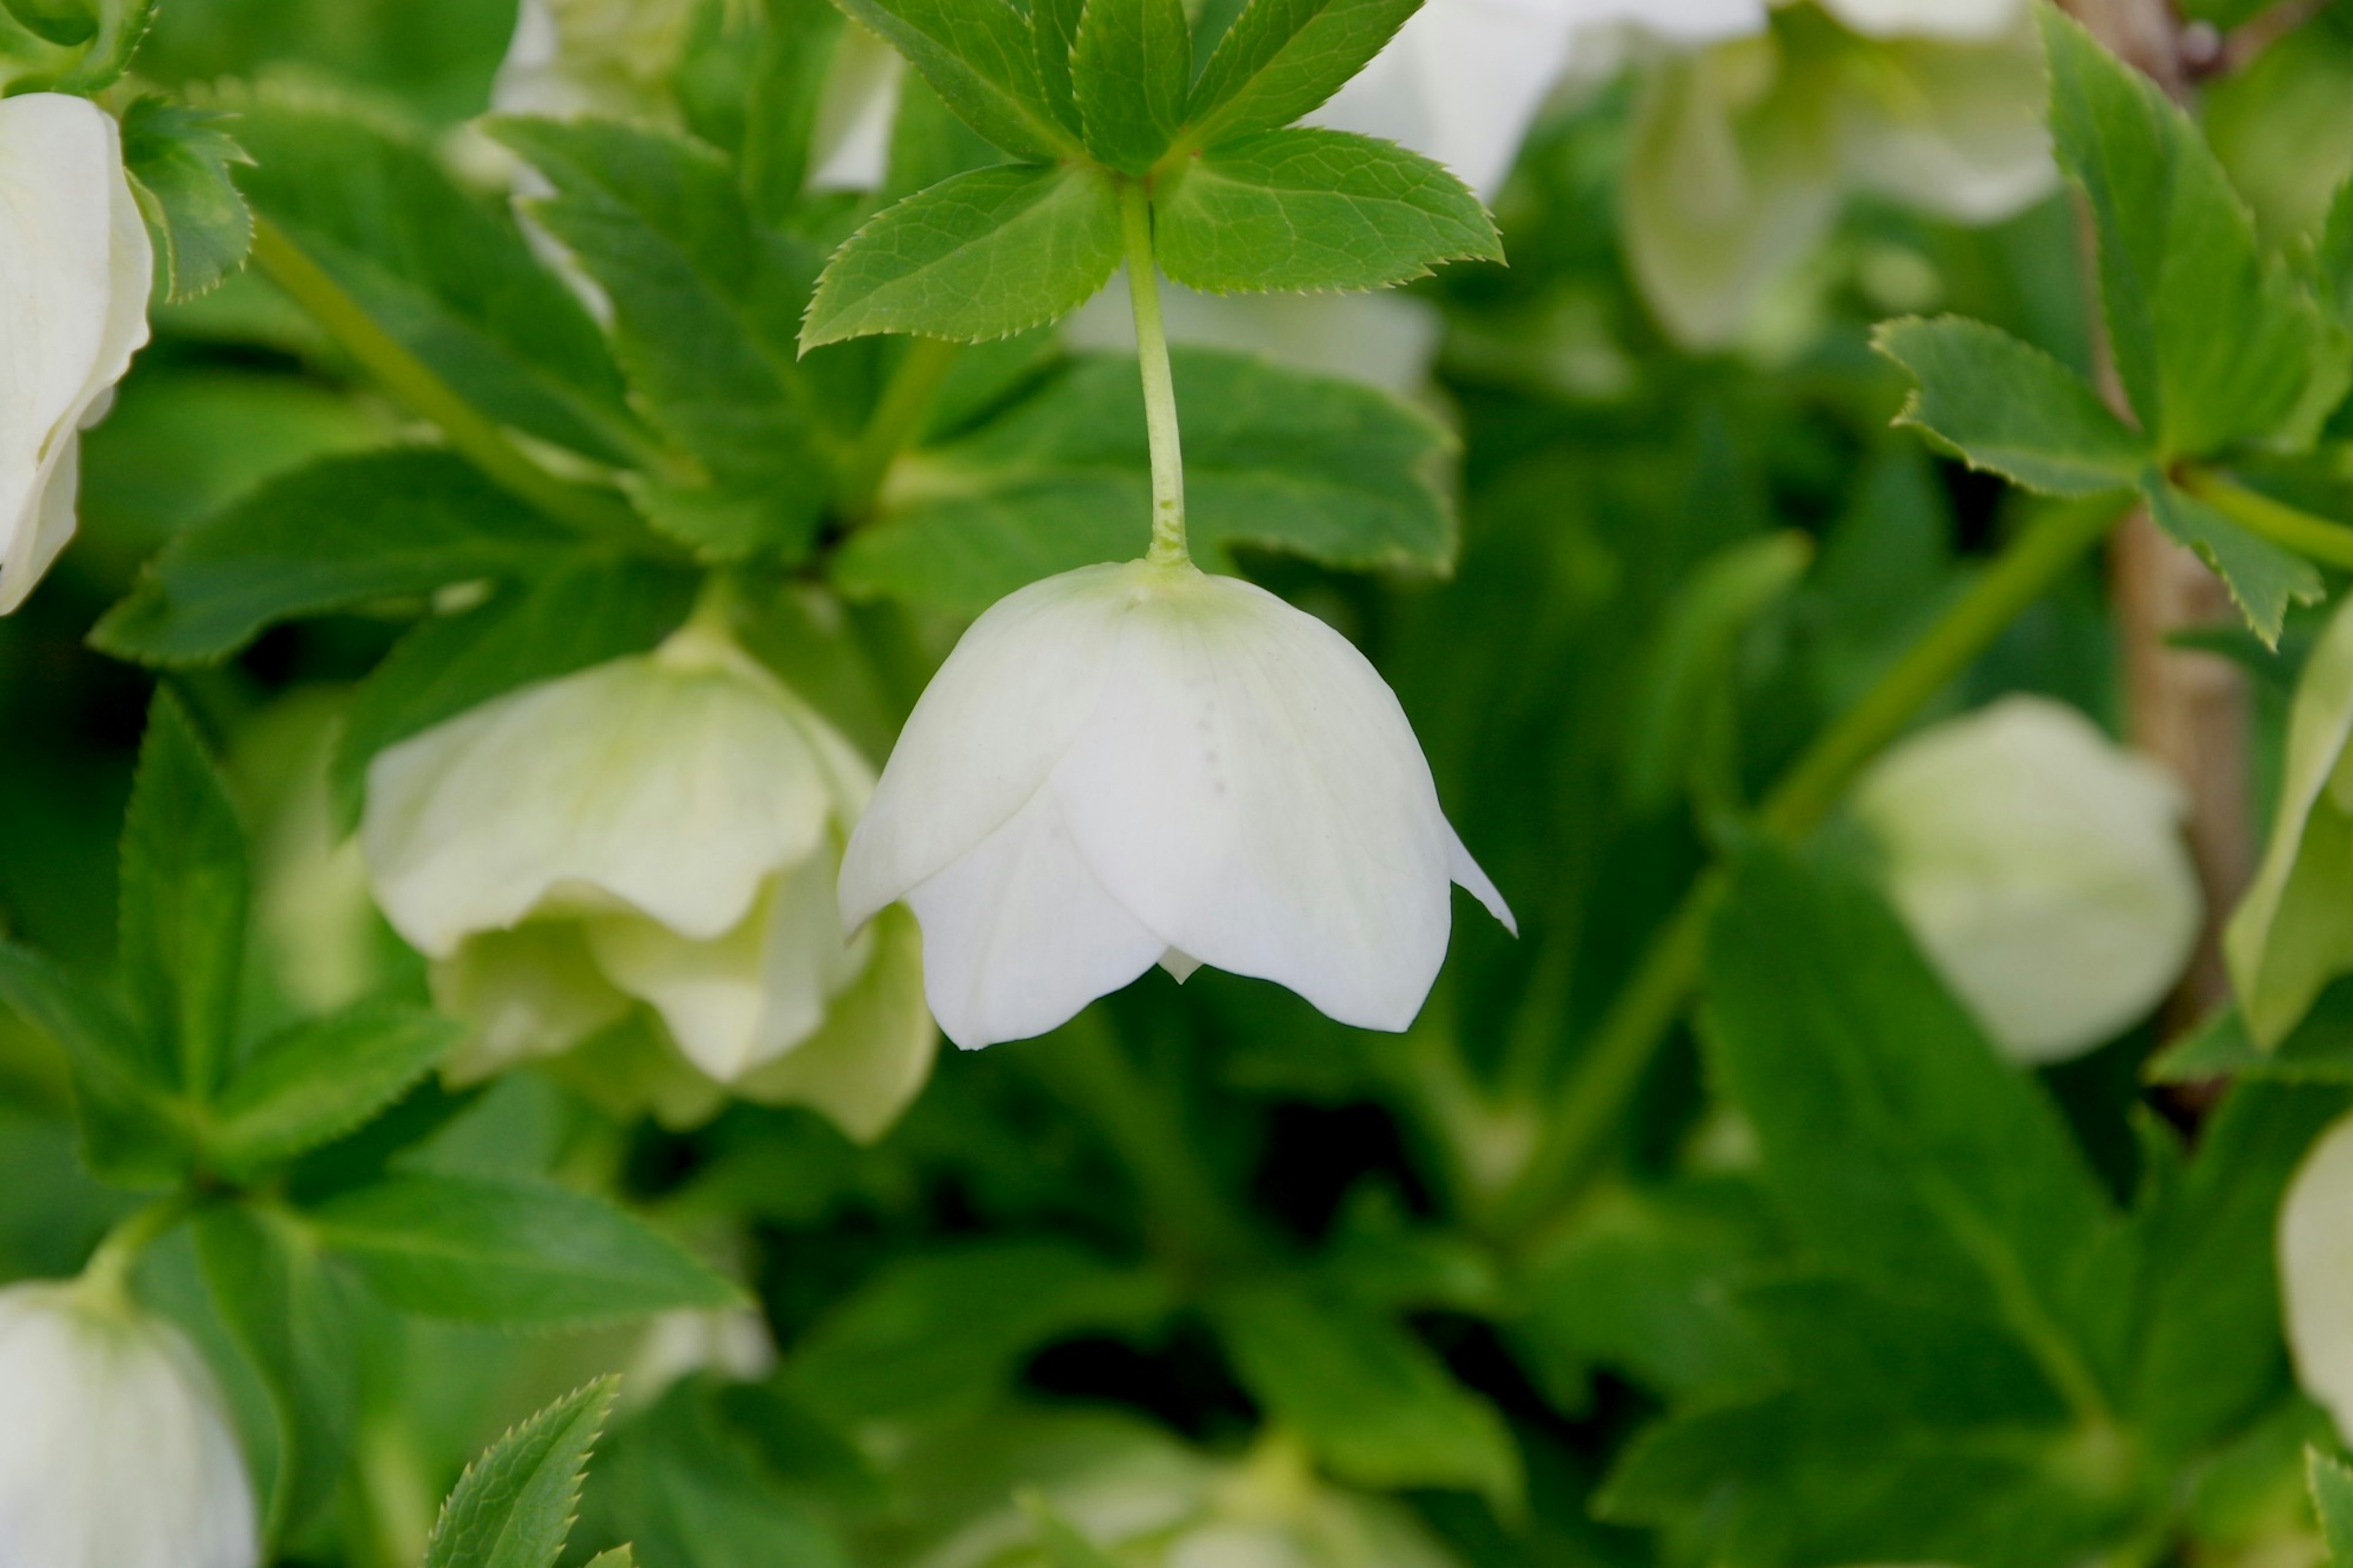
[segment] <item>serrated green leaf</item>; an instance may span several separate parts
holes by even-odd
[[[1169,194],[1155,198],[1155,247],[1163,270],[1186,286],[1211,293],[1351,290],[1382,288],[1425,276],[1442,262],[1465,259],[1503,260],[1500,237],[1477,197],[1439,164],[1419,154],[1367,137],[1333,131],[1300,129],[1255,135],[1213,147],[1192,163]]]
[[[427,1546],[423,1568],[553,1568],[570,1533],[585,1470],[618,1390],[619,1378],[607,1377],[575,1391],[513,1429],[470,1466],[443,1506]]]
[[[1879,327],[1873,346],[1913,375],[1917,388],[1896,422],[1921,429],[1934,443],[1981,468],[2047,495],[2082,496],[2134,487],[2150,461],[2146,442],[2110,412],[2083,378],[2050,356],[1988,325],[1950,317],[1932,321],[1912,318]]]
[[[892,595],[973,614],[1029,582],[1083,565],[1135,557],[1147,541],[1150,503],[1146,432],[1134,361],[1120,356],[1083,356],[1001,416],[958,440],[902,458],[877,521],[854,535],[832,561],[835,582],[857,595]],[[1455,520],[1442,477],[1451,438],[1424,414],[1363,384],[1304,375],[1243,356],[1179,349],[1173,357],[1176,388],[1185,416],[1188,524],[1196,554],[1213,566],[1228,564],[1233,546],[1264,547],[1351,569],[1448,570],[1455,549]]]
[[[2306,559],[2251,531],[2207,502],[2151,474],[2146,483],[2153,519],[2170,538],[2194,551],[2222,580],[2250,627],[2266,648],[2276,649],[2290,605],[2319,603],[2326,595],[2326,585],[2316,568]]]
[[[247,498],[177,535],[147,566],[132,595],[109,612],[90,636],[93,645],[115,657],[169,666],[214,662],[237,650],[271,624],[392,597],[427,595],[449,584],[539,574],[578,549],[577,538],[541,518],[451,453],[416,448],[330,458],[272,479]]]
[[[968,342],[1006,337],[1057,320],[1102,289],[1120,263],[1122,238],[1118,194],[1108,178],[1092,168],[1011,165],[972,171],[933,186],[879,214],[836,254],[819,282],[800,339],[805,349],[873,332],[904,332]]]
[[[1756,1282],[1737,1293],[1739,1308],[1772,1348],[1787,1383],[1824,1402],[1883,1412],[1892,1424],[1950,1430],[2063,1427],[2070,1415],[2066,1405],[2028,1353],[2000,1326],[1978,1316],[1947,1310],[1942,1304],[1895,1299],[1853,1280],[1830,1275],[1800,1275]]]
[[[1031,0],[1030,21],[1041,90],[1055,117],[1073,134],[1082,134],[1083,128],[1072,81],[1072,56],[1086,0]]]
[[[2062,163],[2085,191],[2098,231],[2102,294],[2116,366],[2143,426],[2164,459],[2207,455],[2244,440],[2293,447],[2309,444],[2328,409],[2311,405],[2327,383],[2342,393],[2344,345],[2324,324],[2283,267],[2260,250],[2252,216],[2191,121],[2156,84],[2109,55],[2079,24],[2047,5],[2038,9],[2052,73],[2052,122]]]
[[[629,1320],[672,1309],[727,1307],[740,1300],[736,1289],[647,1225],[599,1198],[550,1184],[454,1175],[407,1174],[332,1197],[308,1215],[320,1245],[353,1264],[371,1289],[395,1306],[421,1316],[517,1327],[546,1327]]]
[[[301,1528],[333,1496],[350,1451],[359,1407],[358,1370],[345,1283],[333,1276],[298,1225],[274,1211],[221,1205],[200,1212],[194,1226],[199,1264],[215,1308],[229,1333],[261,1379],[278,1426],[277,1468],[268,1501],[269,1534],[276,1541]]]
[[[601,331],[570,288],[538,261],[508,208],[460,188],[427,149],[385,130],[380,121],[309,102],[301,107],[266,102],[251,106],[237,121],[239,139],[257,161],[237,174],[246,195],[368,310],[370,316],[456,389],[499,421],[607,462],[626,461],[649,446]]]
[[[194,1161],[185,1109],[177,1099],[175,1072],[162,1044],[147,1039],[115,1006],[32,951],[0,940],[0,1002],[64,1050],[71,1072],[85,1164],[100,1179],[129,1187],[167,1186],[185,1175]]]
[[[227,1071],[235,1036],[250,884],[246,840],[222,775],[199,738],[185,708],[167,688],[159,688],[151,707],[121,844],[120,957],[132,1023],[175,1062],[174,1080],[184,1096],[198,1105],[210,1101]]]
[[[691,574],[634,563],[589,560],[575,563],[457,616],[429,619],[414,628],[356,689],[338,741],[329,780],[339,820],[347,829],[357,823],[366,765],[384,749],[514,689],[650,648],[684,621],[697,581]]]
[[[346,1134],[406,1093],[464,1035],[463,1026],[421,1007],[372,999],[320,1018],[303,1021],[262,1042],[221,1093],[208,1119],[204,1140],[209,1161],[230,1173],[248,1174]]]
[[[1085,0],[1068,68],[1089,151],[1103,163],[1134,174],[1145,174],[1168,152],[1184,118],[1192,75],[1191,30],[1182,0]]]
[[[772,1468],[772,1458],[729,1415],[721,1393],[708,1381],[678,1383],[616,1439],[600,1465],[596,1495],[598,1521],[606,1534],[628,1536],[650,1568],[691,1564],[693,1568],[850,1568],[850,1556],[804,1500],[806,1477]]]
[[[177,303],[206,292],[243,265],[252,240],[252,216],[230,173],[233,166],[251,163],[250,157],[224,127],[231,117],[217,111],[180,107],[152,95],[134,101],[122,116],[121,133],[125,169],[142,214],[157,240],[156,250],[171,300]]]
[[[826,86],[841,56],[848,32],[842,15],[826,0],[770,0],[758,32],[747,85],[740,142],[733,144],[746,196],[755,217],[768,224],[783,223],[804,194],[819,117],[826,106]],[[740,52],[744,45],[722,29],[711,41],[710,53],[723,56]]]
[[[1419,7],[1422,0],[1254,0],[1219,40],[1196,82],[1187,110],[1188,142],[1204,147],[1256,132],[1281,129],[1323,104],[1377,56]]]
[[[843,11],[899,49],[959,117],[992,143],[1015,156],[1044,162],[1085,154],[1074,132],[1063,123],[1039,75],[1035,39],[1024,13],[1004,0],[836,0]]]
[[[1229,1291],[1212,1303],[1213,1315],[1244,1383],[1272,1416],[1297,1431],[1323,1464],[1342,1479],[1372,1489],[1444,1488],[1479,1491],[1506,1518],[1523,1508],[1525,1484],[1519,1452],[1503,1418],[1489,1403],[1458,1383],[1428,1347],[1392,1323],[1294,1285],[1271,1283]]]
[[[2353,1563],[2353,1468],[2315,1447],[2307,1450],[2307,1477],[2310,1492],[2331,1563],[2339,1568]]]
[[[797,360],[798,329],[818,260],[804,245],[754,221],[734,172],[714,150],[679,135],[600,120],[501,119],[490,121],[490,132],[535,165],[558,193],[531,205],[534,216],[569,249],[613,302],[616,351],[645,413],[691,462],[661,475],[649,518],[712,560],[738,559],[759,549],[796,555],[808,549],[831,484],[831,462],[840,439]],[[712,493],[702,507],[682,505],[682,494],[701,486]]]
[[[2268,1051],[2256,1045],[2239,1004],[2225,1006],[2159,1053],[2144,1069],[2144,1078],[2151,1083],[2197,1085],[2232,1079],[2302,1084],[2353,1086],[2353,979],[2332,981],[2312,1002],[2308,1012]]]
[[[601,1553],[588,1563],[587,1568],[635,1568],[636,1561],[632,1547],[624,1545]]]

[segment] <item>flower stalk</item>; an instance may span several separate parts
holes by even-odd
[[[1189,563],[1179,423],[1169,353],[1160,302],[1149,197],[1144,184],[1130,181],[1122,184],[1123,225],[1149,440],[1153,492],[1152,541],[1147,559],[1163,565]]]

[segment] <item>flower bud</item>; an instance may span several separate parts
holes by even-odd
[[[720,634],[696,624],[657,650],[514,692],[384,752],[371,765],[362,840],[378,900],[397,931],[428,958],[438,1003],[475,1027],[451,1065],[455,1076],[476,1079],[521,1059],[570,1051],[645,1004],[687,1063],[748,1099],[815,1104],[859,1137],[877,1136],[923,1085],[934,1039],[918,994],[916,933],[903,919],[846,936],[831,893],[843,837],[873,787],[868,765],[828,723]]]
[[[259,1557],[257,1517],[251,1487],[216,1384],[191,1345],[175,1328],[120,1299],[107,1300],[83,1286],[43,1283],[0,1289],[0,1563],[37,1568],[254,1568]]]
[[[2317,1141],[2292,1182],[2281,1210],[2277,1239],[2285,1332],[2298,1379],[2306,1393],[2329,1412],[2340,1435],[2353,1438],[2353,1116],[2338,1121]]]
[[[9,193],[0,210],[0,275],[7,287],[8,342],[0,381],[0,615],[20,605],[75,531],[80,431],[100,419],[111,404],[112,388],[148,336],[145,310],[152,279],[153,248],[123,169],[119,130],[114,120],[84,98],[34,92],[0,100],[0,183]]]
[[[1881,850],[1890,896],[1933,965],[2011,1059],[2032,1064],[2065,1059],[2103,1043],[2152,1010],[2184,971],[2202,924],[2203,897],[2180,830],[2187,802],[2179,784],[2154,763],[2117,747],[2076,710],[2045,699],[2018,695],[1924,731],[1888,752],[1855,787],[1851,809]]]
[[[903,897],[923,927],[926,994],[944,1032],[965,1049],[1046,1032],[1159,963],[1181,981],[1201,963],[1282,984],[1341,1022],[1396,1032],[1409,1026],[1433,982],[1450,939],[1452,882],[1461,882],[1508,925],[1509,910],[1442,816],[1429,768],[1397,699],[1366,660],[1334,629],[1251,584],[1149,561],[1087,568],[1034,584],[995,605],[966,633],[912,714],[842,863],[843,919],[854,927]]]

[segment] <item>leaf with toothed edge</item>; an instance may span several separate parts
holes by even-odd
[[[2249,531],[2211,505],[2151,473],[2145,483],[2154,519],[2168,535],[2193,551],[2221,578],[2252,630],[2266,647],[2276,650],[2290,604],[2318,604],[2326,595],[2326,585],[2317,569],[2303,557]]]
[[[427,1546],[423,1568],[554,1568],[574,1523],[585,1468],[609,1414],[619,1385],[618,1377],[607,1377],[575,1391],[514,1428],[469,1467],[443,1507]]]
[[[1957,454],[1969,465],[2046,495],[2073,497],[2130,489],[2149,462],[2147,443],[2111,413],[2086,382],[2051,356],[1989,326],[1960,318],[1911,319],[1883,323],[1874,334],[1874,348],[1913,375],[1916,387],[1896,422],[1920,430],[1934,445]]]

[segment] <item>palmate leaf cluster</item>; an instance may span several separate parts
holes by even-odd
[[[693,5],[658,112],[448,123],[479,110],[508,32],[457,1],[242,8],[181,0],[124,89],[125,151],[168,271],[155,343],[87,447],[83,538],[0,643],[0,720],[28,760],[0,775],[0,1278],[69,1274],[124,1205],[163,1194],[188,1220],[138,1280],[218,1366],[284,1563],[670,1567],[1139,1562],[1197,1529],[1323,1521],[1328,1542],[1397,1542],[1470,1564],[2062,1564],[2349,1550],[2353,1482],[2284,1344],[2274,1243],[2281,1198],[2316,1135],[2353,1107],[2344,985],[2267,1052],[2227,1010],[2158,1054],[2153,1026],[2039,1074],[2009,1064],[1898,920],[1847,823],[1795,844],[1759,810],[1776,782],[1988,578],[2005,540],[2139,501],[2225,575],[2255,636],[2211,638],[2285,693],[2338,561],[2300,551],[2247,496],[2342,516],[2353,331],[2353,196],[2287,223],[2241,197],[2250,160],[2046,10],[2054,139],[2096,243],[2098,327],[2086,315],[2067,199],[1985,236],[1862,210],[1819,264],[1800,358],[1694,361],[1665,350],[1615,251],[1613,209],[1631,89],[1566,108],[1532,144],[1502,211],[1514,266],[1433,268],[1502,254],[1497,227],[1451,174],[1402,148],[1301,124],[1407,22],[1411,0],[843,0]],[[740,1104],[685,1128],[649,1118],[597,1053],[458,1088],[437,1072],[457,1041],[410,952],[288,891],[328,884],[381,752],[507,691],[657,646],[703,605],[878,759],[962,621],[1028,582],[1143,549],[1150,475],[1134,361],[1062,349],[1049,329],[1126,263],[1139,216],[1161,269],[1201,293],[1345,291],[1411,280],[1447,328],[1433,408],[1249,354],[1176,349],[1194,547],[1342,626],[1398,690],[1455,821],[1520,909],[1525,941],[1471,928],[1412,1033],[1374,1038],[1235,977],[1149,978],[1050,1037],[947,1060],[900,1127],[862,1147],[810,1112]],[[1696,1004],[1560,1192],[1523,1190],[1626,982],[1697,884]],[[2082,563],[1926,702],[1931,719],[2028,689],[2114,718],[2121,687],[2099,573]],[[881,189],[811,189],[827,82],[860,26],[908,60]],[[6,0],[5,55],[61,80],[124,12]],[[376,339],[372,361],[237,266],[250,237],[301,258]],[[664,1375],[655,1347],[750,1313],[777,1354]],[[522,486],[411,397],[438,385],[550,482]],[[2353,83],[2353,46],[2325,18],[2295,44]],[[1105,1496],[1168,1510],[1108,1547]]]

